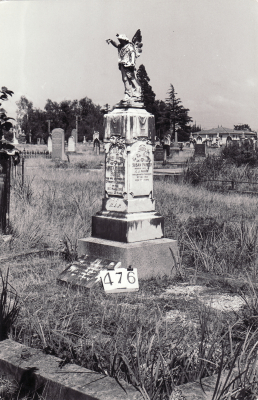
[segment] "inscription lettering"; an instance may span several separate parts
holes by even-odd
[[[124,191],[125,181],[125,163],[124,148],[118,145],[114,145],[110,147],[110,148],[106,158],[105,184],[105,191],[110,195],[118,195],[122,196]]]
[[[140,196],[144,195],[148,196],[151,191],[152,193],[153,187],[153,173],[152,150],[151,145],[135,143],[132,147],[131,155],[132,159],[131,164],[131,172],[130,189],[134,194],[134,196]]]

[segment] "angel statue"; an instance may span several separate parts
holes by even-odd
[[[142,38],[140,29],[138,29],[131,41],[123,34],[116,34],[119,44],[109,38],[106,42],[111,44],[118,49],[118,65],[122,75],[122,80],[124,84],[125,90],[125,96],[123,100],[124,102],[133,101],[141,101],[141,87],[136,78],[135,71],[136,59],[142,51]]]

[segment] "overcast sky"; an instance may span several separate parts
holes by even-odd
[[[107,103],[113,105],[123,98],[123,85],[117,65],[117,50],[104,41],[109,38],[115,39],[117,33],[125,33],[130,39],[138,28],[142,30],[143,44],[143,52],[137,60],[137,66],[144,64],[157,99],[165,100],[170,84],[173,84],[183,106],[190,109],[189,115],[203,128],[211,128],[220,125],[231,128],[236,123],[248,123],[253,129],[258,130],[258,0],[69,0],[35,0],[29,1],[17,0],[15,1],[0,1],[0,44],[1,57],[0,66],[0,86],[6,86],[16,93],[11,100],[2,105],[15,118],[16,102],[23,94],[32,102],[34,106],[43,109],[47,99],[59,102],[65,99],[71,100],[89,97],[94,103],[102,105]]]

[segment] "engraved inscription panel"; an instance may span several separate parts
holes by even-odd
[[[109,197],[111,198],[107,199],[106,206],[106,210],[111,211],[118,211],[122,212],[126,210],[126,205],[123,199],[122,198],[114,197]]]
[[[123,196],[125,184],[125,151],[124,146],[112,145],[109,150],[106,156],[106,160],[105,183],[105,188],[106,192],[110,195],[116,195]]]
[[[130,186],[129,191],[134,196],[148,196],[153,190],[153,161],[152,146],[143,142],[135,142],[132,146],[130,157]]]

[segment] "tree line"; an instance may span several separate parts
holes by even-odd
[[[31,135],[31,142],[36,143],[38,138],[43,139],[46,143],[49,133],[55,128],[64,128],[66,141],[71,134],[71,131],[78,126],[78,140],[82,141],[84,137],[88,140],[92,140],[94,131],[99,131],[101,140],[104,134],[103,119],[104,114],[110,111],[110,107],[107,103],[104,107],[95,104],[87,96],[79,100],[65,100],[58,103],[48,99],[43,110],[34,107],[32,102],[28,100],[25,96],[21,96],[20,100],[16,102],[17,106],[17,123],[25,134],[28,143]],[[202,129],[195,124],[191,125],[192,119],[189,115],[189,109],[184,107],[172,84],[170,86],[165,100],[156,100],[156,96],[150,84],[150,79],[147,73],[144,65],[140,65],[137,71],[137,77],[142,89],[142,100],[147,111],[155,115],[156,136],[161,139],[168,132],[173,140],[177,131],[178,141],[188,141],[191,133]],[[11,135],[7,133],[7,138],[11,140]]]
[[[43,110],[33,107],[33,103],[24,96],[21,96],[20,100],[16,102],[17,106],[17,122],[26,135],[26,140],[29,141],[29,136],[30,134],[32,143],[37,141],[38,138],[42,139],[46,142],[49,134],[54,128],[64,128],[65,136],[66,141],[74,128],[75,130],[78,123],[78,140],[82,142],[85,135],[86,140],[91,140],[94,131],[99,131],[102,138],[103,134],[103,113],[100,106],[93,103],[91,99],[85,97],[80,100],[65,100],[58,103],[48,99]]]

